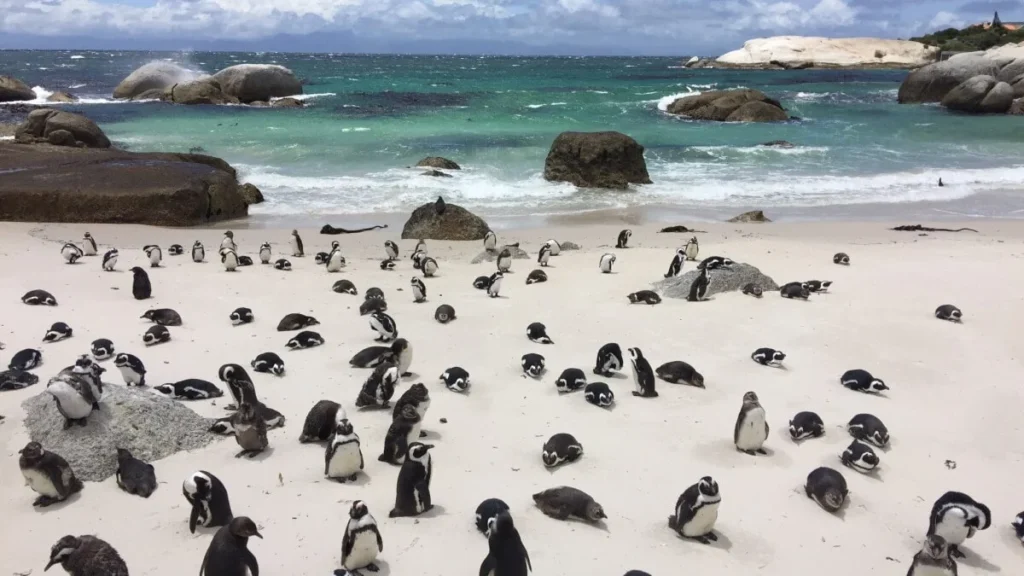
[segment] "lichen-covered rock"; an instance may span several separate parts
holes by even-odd
[[[738,262],[733,264],[730,270],[721,269],[713,271],[708,290],[708,295],[739,291],[749,282],[759,286],[765,291],[778,290],[779,286],[772,278],[764,274],[754,266]],[[682,275],[657,281],[653,284],[654,288],[662,293],[664,297],[686,299],[692,283],[700,273],[697,269],[692,269]]]
[[[34,100],[36,96],[32,89],[25,83],[13,77],[0,75],[0,102],[21,101],[27,101]]]
[[[226,95],[233,96],[243,103],[258,101],[270,101],[275,98],[290,96],[303,93],[301,82],[295,77],[292,71],[282,66],[261,64],[241,64],[226,68],[218,72],[213,76],[219,83]]]
[[[265,200],[263,195],[259,188],[250,183],[240,185],[239,190],[247,205],[251,205],[261,203]]]
[[[627,189],[630,184],[650,184],[651,182],[644,158],[644,147],[632,138],[622,133],[610,132],[564,132],[558,135],[552,144],[545,162],[544,178],[549,181],[570,183],[583,188]]]
[[[190,70],[171,62],[158,61],[149,63],[135,70],[114,89],[113,94],[114,98],[123,99],[133,99],[150,90],[165,90],[176,84],[190,81],[200,77],[200,73]]]
[[[456,163],[448,159],[441,157],[428,157],[423,159],[416,164],[416,167],[432,168],[436,169],[453,170],[459,170],[462,168]]]
[[[46,98],[47,102],[56,103],[73,103],[78,101],[78,98],[71,94],[66,92],[62,92],[58,91],[53,93]]]
[[[967,54],[925,66],[910,73],[900,86],[898,93],[898,103],[918,103],[939,102],[953,89],[970,78],[981,75],[994,76],[999,73],[1000,67],[995,61],[980,55],[968,55]]]
[[[972,77],[953,88],[941,101],[942,106],[957,111],[973,113],[1005,113],[1011,106],[1013,99],[1013,88],[1007,83],[998,81],[992,76],[981,75]]]
[[[764,215],[763,211],[759,210],[755,210],[753,211],[749,211],[736,216],[727,221],[731,223],[751,223],[749,222],[766,223],[771,222],[771,220]]]
[[[170,100],[176,104],[193,105],[209,105],[238,104],[238,99],[224,93],[220,83],[211,77],[206,77],[173,85],[169,90]]]
[[[770,122],[787,120],[789,117],[779,102],[769,97],[761,91],[749,89],[737,89],[733,90],[716,90],[677,99],[668,106],[666,111],[671,114],[680,115],[699,120],[747,122]]]
[[[483,239],[490,228],[484,220],[460,206],[448,203],[443,214],[437,214],[435,203],[431,202],[415,209],[405,224],[401,235],[401,239],[422,239],[453,240],[462,241]]]
[[[23,143],[29,143],[48,140],[51,133],[58,131],[66,131],[72,135],[74,142],[66,145],[79,145],[91,148],[110,148],[110,141],[99,127],[91,120],[81,115],[59,110],[45,108],[32,111],[23,123],[16,130],[16,141]],[[67,142],[66,138],[62,135],[57,138],[62,142]]]

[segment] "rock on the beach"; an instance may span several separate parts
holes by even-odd
[[[165,90],[176,84],[190,81],[202,76],[202,74],[185,68],[177,64],[163,61],[157,61],[146,64],[137,69],[119,83],[113,92],[114,98],[123,99],[135,98],[145,92],[152,90]]]
[[[451,170],[461,170],[461,167],[455,162],[442,157],[428,157],[419,161],[416,165],[417,167]]]
[[[632,138],[622,133],[610,132],[564,132],[558,135],[552,144],[545,162],[544,178],[549,181],[568,182],[583,188],[598,188],[627,189],[629,184],[650,184],[651,182],[644,158],[644,147]]]
[[[58,91],[53,93],[46,98],[47,102],[56,103],[70,103],[77,102],[78,98],[71,94],[66,92],[62,92]]]
[[[1014,101],[1007,113],[1011,115],[1024,115],[1024,98]]]
[[[32,441],[40,442],[46,450],[58,453],[66,459],[80,479],[88,481],[101,481],[113,475],[117,469],[116,448],[126,448],[137,458],[149,462],[161,459],[183,450],[194,450],[204,447],[219,437],[207,431],[213,420],[202,417],[183,404],[147,390],[111,384],[104,386],[104,396],[99,409],[91,414],[85,427],[73,426],[64,431],[65,420],[58,412],[51,396],[43,392],[24,401],[22,405],[26,413],[25,424]]]
[[[193,105],[205,104],[209,105],[238,104],[238,99],[225,94],[219,82],[210,76],[173,85],[169,90],[169,99],[176,104]]]
[[[261,203],[265,200],[263,195],[259,188],[250,183],[240,185],[239,190],[247,205],[251,205]]]
[[[484,220],[460,206],[448,203],[443,214],[437,215],[434,201],[416,208],[403,227],[401,239],[470,240],[482,240],[490,228]]]
[[[1013,88],[1007,82],[1000,82],[992,76],[975,76],[965,81],[954,88],[942,99],[941,105],[947,108],[963,112],[976,113],[1004,113],[1008,111],[1013,102]]]
[[[59,110],[45,108],[32,111],[23,123],[16,130],[16,140],[21,143],[32,143],[44,141],[48,141],[52,144],[65,145],[77,145],[93,148],[110,148],[110,141],[99,127],[91,120],[81,115]],[[70,133],[73,138],[69,141],[62,135],[56,138],[57,142],[49,139],[50,134],[57,131],[64,131]]]
[[[237,98],[240,102],[245,103],[256,101],[269,101],[274,98],[303,94],[302,84],[290,70],[280,65],[254,64],[241,64],[226,68],[214,74],[213,78],[219,82],[225,94]]]
[[[731,223],[749,223],[753,222],[760,223],[767,223],[772,221],[765,216],[762,210],[755,210],[753,211],[749,211],[736,216],[727,221]]]
[[[743,263],[735,262],[730,270],[716,270],[713,274],[708,290],[708,295],[712,295],[727,292],[740,291],[747,283],[753,283],[759,286],[765,291],[778,290],[779,286],[772,278],[764,274],[756,267]],[[682,275],[657,281],[652,286],[666,297],[673,298],[687,298],[692,283],[701,272],[694,268]]]
[[[286,97],[275,100],[271,102],[270,106],[276,108],[297,108],[304,107],[303,101],[290,97]]]
[[[738,89],[734,90],[715,90],[680,98],[671,103],[666,110],[670,114],[680,115],[699,120],[753,122],[763,122],[784,121],[790,118],[778,101],[770,98],[761,91],[749,89]]]
[[[532,259],[531,255],[517,246],[506,245],[506,246],[499,247],[494,251],[484,251],[474,257],[471,261],[472,264],[477,264],[483,262],[492,262],[496,260],[498,256],[504,249],[508,249],[512,255],[512,259]]]
[[[0,102],[21,101],[35,100],[36,96],[32,89],[25,83],[13,77],[0,75]]]
[[[131,98],[132,101],[154,100],[163,101],[169,101],[171,98],[170,91],[170,87],[166,88],[154,89],[147,90],[136,95]]]
[[[715,63],[742,67],[776,63],[781,67],[791,69],[795,66],[840,67],[917,67],[933,62],[939,57],[939,48],[912,41],[875,38],[835,38],[792,36],[765,37],[746,41],[741,49],[729,52],[716,59]]]
[[[996,76],[1001,68],[995,61],[980,54],[964,55],[925,66],[910,73],[900,86],[898,96],[898,103],[918,103],[939,102],[953,89],[970,78],[981,75]]]

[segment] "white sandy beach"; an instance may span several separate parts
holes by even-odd
[[[365,500],[384,538],[380,576],[477,574],[488,543],[474,528],[474,510],[481,500],[497,496],[508,503],[537,575],[618,575],[637,568],[656,576],[687,574],[904,575],[923,538],[932,502],[947,490],[962,490],[992,508],[993,525],[967,542],[959,574],[1020,574],[1024,552],[1009,523],[1024,506],[1018,487],[1024,472],[1022,407],[1024,223],[984,220],[965,224],[981,232],[917,234],[886,231],[888,224],[700,224],[701,257],[720,255],[757,266],[777,281],[834,280],[832,290],[804,302],[783,300],[773,291],[760,300],[732,292],[698,304],[667,298],[658,306],[629,305],[625,295],[662,278],[673,253],[690,235],[655,233],[657,226],[634,226],[630,250],[613,249],[620,224],[499,232],[499,244],[518,242],[532,255],[548,237],[583,245],[552,259],[548,284],[523,285],[533,260],[516,260],[497,300],[471,287],[473,278],[493,272],[494,264],[469,264],[482,243],[427,242],[441,272],[427,281],[428,303],[414,305],[410,289],[412,240],[399,241],[403,257],[396,272],[380,271],[384,240],[399,238],[400,228],[332,238],[304,229],[307,258],[288,256],[288,230],[235,230],[240,252],[254,257],[264,240],[294,263],[292,273],[258,265],[227,274],[216,257],[196,265],[188,255],[164,258],[165,268],[149,269],[142,245],[202,242],[214,256],[222,230],[166,229],[124,225],[3,224],[0,228],[0,365],[23,347],[44,350],[39,385],[0,394],[0,485],[2,489],[0,574],[42,574],[52,544],[65,534],[96,534],[121,552],[133,576],[197,574],[213,530],[190,532],[181,482],[193,470],[210,470],[226,483],[235,514],[253,517],[265,538],[249,540],[264,576],[326,576],[339,567],[340,547],[350,501]],[[125,494],[111,478],[87,486],[69,502],[39,510],[19,471],[17,451],[28,441],[21,404],[100,337],[145,360],[151,385],[195,377],[218,383],[216,369],[226,362],[247,365],[259,352],[276,351],[288,365],[283,379],[250,371],[262,401],[286,415],[287,426],[270,432],[271,454],[262,460],[234,459],[239,446],[230,438],[153,463],[161,486],[148,500]],[[375,337],[357,307],[370,286],[382,287],[401,334],[414,346],[413,379],[403,380],[395,399],[413,382],[426,382],[433,399],[424,424],[434,445],[433,510],[421,518],[390,519],[398,468],[377,461],[391,411],[358,412],[353,402],[368,371],[351,368],[347,360]],[[706,390],[658,381],[659,399],[635,398],[631,370],[607,381],[617,393],[614,410],[587,405],[581,392],[559,396],[553,383],[563,368],[579,367],[591,378],[596,350],[608,341],[642,349],[654,367],[671,360],[689,361],[706,377]],[[307,410],[320,399],[341,401],[361,438],[368,481],[355,487],[323,479],[323,447],[297,441]],[[681,540],[666,524],[680,493],[706,474],[718,480],[722,494],[716,545]],[[893,439],[876,478],[842,467],[837,457],[851,441],[843,425],[861,411],[876,414],[887,424]],[[591,493],[610,516],[604,529],[545,517],[533,504],[531,494],[563,484]],[[767,458],[736,452],[731,435],[744,393],[757,391],[771,424]],[[807,472],[823,464],[842,471],[852,492],[844,514],[829,515],[803,494]],[[289,353],[276,323],[289,312],[308,313],[320,319],[323,347]],[[119,248],[118,273],[104,273],[96,256],[69,267],[60,259],[60,241],[79,241],[88,229],[102,246]],[[175,308],[185,320],[170,343],[144,349],[142,311],[161,307]],[[539,458],[542,443],[557,431],[573,433],[586,450],[582,460],[549,472]],[[839,376],[850,368],[867,368],[893,388],[885,398],[856,393],[839,386]],[[815,410],[826,423],[826,436],[796,445],[787,434],[788,419],[801,410]],[[341,274],[329,274],[311,257],[338,239],[350,264]],[[436,380],[444,368],[467,368],[474,384],[468,394],[452,393]],[[548,372],[539,382],[521,377],[519,358],[529,351],[546,355]],[[787,352],[786,371],[752,363],[750,352],[765,345]],[[147,267],[155,297],[139,302],[131,297],[133,265]],[[40,287],[60,300],[56,308],[23,306],[21,294]],[[72,325],[74,337],[56,344],[41,344],[42,333],[56,320]],[[526,340],[525,327],[543,321],[556,344],[544,347]],[[965,311],[962,326],[936,320],[932,311],[949,302]],[[224,416],[227,397],[188,405],[207,417]],[[232,328],[227,315],[240,305],[253,308],[255,323]],[[455,307],[459,320],[440,326],[433,312],[443,302]],[[614,275],[600,274],[597,259],[606,251],[618,254]],[[335,294],[330,286],[341,277],[353,280],[361,295]],[[838,250],[851,254],[850,268],[831,264]],[[106,382],[123,386],[119,372],[107,362]]]

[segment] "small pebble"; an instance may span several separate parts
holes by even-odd
[[[445,424],[448,422],[446,418],[440,418],[440,423]]]

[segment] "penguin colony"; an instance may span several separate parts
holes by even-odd
[[[399,336],[397,320],[388,314],[383,290],[370,287],[360,308],[381,346],[371,346],[353,356],[352,367],[372,369],[353,403],[359,409],[387,409],[393,416],[379,461],[398,467],[395,499],[388,518],[424,515],[434,508],[430,487],[434,469],[429,434],[421,428],[431,399],[428,387],[421,383],[409,385],[392,408],[390,402],[412,363],[412,344]],[[257,555],[248,549],[249,537],[264,538],[253,519],[232,514],[228,486],[212,473],[200,469],[182,480],[182,491],[191,511],[187,520],[191,533],[204,526],[213,537],[200,564],[200,575],[259,574]],[[88,418],[103,402],[102,361],[112,360],[127,386],[147,387],[145,365],[140,357],[116,350],[113,341],[101,337],[92,342],[90,352],[52,378],[45,388],[68,426],[89,426]],[[992,525],[991,510],[965,493],[948,491],[934,502],[922,546],[911,560],[908,575],[956,575],[963,542]],[[308,413],[298,442],[324,444],[324,478],[341,483],[354,482],[367,473],[360,437],[342,404],[322,399]],[[225,364],[217,374],[233,398],[232,415],[216,420],[210,431],[233,435],[242,449],[236,456],[259,457],[271,444],[267,430],[284,425],[284,416],[259,401],[250,375],[238,364]],[[513,521],[512,507],[494,497],[477,506],[474,525],[488,538],[480,576],[524,576],[533,569],[527,548]],[[656,380],[705,388],[705,377],[684,360],[668,361],[655,370],[638,346],[623,351],[617,342],[599,348],[592,373],[610,380],[631,365],[635,397],[641,402],[657,399]],[[32,441],[19,451],[19,466],[29,488],[37,494],[33,506],[44,507],[71,499],[85,488],[65,459]],[[717,480],[705,475],[684,490],[671,510],[666,526],[683,538],[710,545],[720,540],[716,528],[722,496]],[[374,572],[384,547],[381,528],[366,502],[354,498],[349,507],[336,574]],[[113,546],[93,535],[58,537],[44,569],[59,563],[69,574],[128,575],[128,567]],[[877,451],[890,447],[889,431],[877,416],[861,412],[844,425],[853,442],[837,457],[841,464],[859,473],[877,474],[882,462]],[[535,492],[532,497],[537,509],[556,520],[576,519],[601,526],[610,518],[590,494],[568,485]],[[744,393],[732,440],[739,454],[771,457],[769,416],[756,391]],[[803,487],[808,498],[832,514],[846,506],[850,495],[843,473],[824,465],[809,472]],[[116,483],[125,493],[148,498],[157,488],[156,468],[118,447]],[[615,402],[614,387],[604,382],[589,382],[583,369],[564,368],[555,382],[558,394],[582,391],[586,402],[606,409]],[[582,445],[571,433],[561,432],[550,437],[541,448],[541,464],[551,469],[577,462],[583,455]],[[199,378],[154,386],[153,392],[184,401],[213,399],[224,395],[219,386]],[[325,344],[319,333],[303,329],[321,324],[315,317],[290,312],[279,323],[276,331],[300,331],[283,346],[293,351]],[[487,232],[484,249],[497,255],[495,273],[475,279],[473,286],[498,299],[504,275],[512,272],[511,251],[498,248],[496,234]],[[176,310],[155,307],[140,316],[154,323],[143,336],[144,346],[171,341],[170,328],[184,325]],[[731,260],[714,255],[700,262],[688,301],[704,301],[715,275],[730,268]],[[837,379],[850,391],[881,395],[891,390],[885,382],[864,369],[850,369]],[[826,425],[816,413],[803,410],[789,420],[789,436],[797,443],[826,434]],[[232,273],[253,260],[240,254],[232,232],[226,232],[219,246],[224,269]],[[101,253],[94,238],[86,232],[81,247],[65,242],[59,252],[67,265]],[[11,356],[11,382],[42,364],[42,352],[27,348]],[[804,299],[829,289],[831,282],[813,280],[782,285],[780,297]],[[429,279],[441,269],[422,239],[412,252],[413,267]],[[696,236],[675,252],[666,277],[681,275],[686,262],[696,261],[699,248]],[[254,371],[285,377],[285,362],[276,352],[264,352],[249,363]],[[439,382],[453,392],[466,392],[470,386],[468,370],[455,365],[442,372]],[[547,373],[545,356],[530,351],[519,362],[524,377],[540,379]],[[144,268],[132,267],[132,295],[138,300],[151,299],[154,288]],[[348,265],[336,241],[330,251],[317,255],[327,272],[340,272]],[[750,357],[763,366],[782,367],[787,354],[771,348],[758,348]],[[38,288],[21,297],[26,305],[58,306],[56,297]],[[56,321],[45,334],[43,342],[56,342],[73,337],[71,326]],[[526,330],[531,343],[554,345],[544,324],[534,321]],[[400,268],[398,243],[388,240],[381,270]],[[551,239],[540,247],[537,264],[547,267],[562,247]],[[230,325],[241,326],[255,322],[253,310],[240,306],[228,315]],[[935,318],[962,323],[962,311],[949,303],[935,309]],[[162,268],[162,248],[152,244],[142,249],[150,268]],[[427,301],[427,283],[415,276],[410,283],[415,303]],[[659,304],[657,292],[643,290],[628,295],[631,303]],[[286,251],[294,258],[305,257],[301,236],[293,230]],[[115,247],[104,252],[101,270],[115,271],[120,253]],[[354,282],[346,279],[333,283],[333,292],[358,296]],[[453,306],[439,306],[434,316],[442,325],[456,319]],[[261,264],[270,266],[274,255],[271,243],[262,243],[257,254]],[[608,252],[599,258],[600,273],[612,273],[616,255]],[[193,262],[205,263],[205,247],[197,239],[191,253]],[[1011,524],[1017,538],[1024,542],[1024,511]],[[615,248],[627,249],[633,232],[625,229],[617,236]],[[526,284],[547,281],[546,273],[534,269]],[[741,292],[761,298],[761,287],[747,284]],[[291,263],[282,257],[271,265],[278,270],[291,270]],[[849,267],[850,256],[839,252],[832,262]],[[177,243],[166,252],[173,257],[185,252]],[[444,200],[438,197],[437,214],[445,213]],[[641,570],[628,570],[627,576],[648,575]]]

